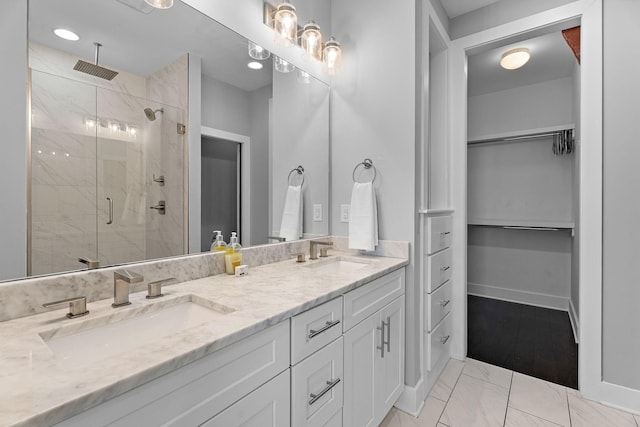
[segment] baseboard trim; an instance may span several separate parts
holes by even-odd
[[[415,417],[418,417],[423,408],[426,395],[423,378],[420,378],[417,384],[413,387],[405,385],[403,393],[401,395],[394,405],[397,408],[402,411]]]
[[[584,398],[595,401],[614,408],[639,415],[640,415],[640,390],[633,389],[623,386],[602,381],[597,388],[597,390],[592,390],[592,393],[581,393]]]
[[[499,287],[474,283],[469,282],[467,285],[467,293],[471,295],[496,299],[511,302],[526,304],[541,307],[565,311],[569,311],[569,298],[550,295],[503,288]]]
[[[568,311],[571,324],[574,336],[575,342],[577,344],[579,344],[579,319],[574,306],[573,302],[570,298],[569,301],[569,309]]]

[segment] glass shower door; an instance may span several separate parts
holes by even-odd
[[[183,122],[184,113],[180,109],[139,98],[119,92],[99,88],[97,98],[98,118],[108,126],[100,128],[97,137],[98,256],[103,266],[184,254],[184,135],[179,131],[178,124]]]
[[[31,70],[31,132],[29,233],[28,275],[36,275],[82,269],[87,267],[79,262],[79,257],[97,260],[104,266],[185,254],[185,152],[184,135],[178,124],[184,123],[185,113],[181,109],[148,101],[134,96],[38,71]]]
[[[31,69],[31,128],[29,198],[30,202],[28,240],[29,245],[28,276],[80,269],[85,267],[79,261],[80,257],[97,258],[96,187],[96,133],[99,126],[96,115],[96,90],[94,86]]]

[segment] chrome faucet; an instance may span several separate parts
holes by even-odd
[[[111,307],[118,307],[131,304],[129,300],[130,284],[142,282],[144,280],[143,276],[125,269],[114,271],[114,302]]]
[[[321,245],[324,246],[330,246],[334,244],[330,241],[321,241],[311,240],[310,243],[310,254],[309,259],[315,260],[318,259],[317,250],[317,246]]]

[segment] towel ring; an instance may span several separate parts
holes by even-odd
[[[353,180],[354,182],[358,182],[356,179],[355,174],[357,170],[360,166],[363,166],[365,170],[372,169],[373,169],[373,173],[374,173],[372,181],[371,179],[372,184],[375,180],[377,175],[377,171],[371,159],[367,158],[365,158],[363,162],[357,164],[353,170],[352,175]]]
[[[298,185],[302,186],[304,184],[305,178],[304,170],[303,166],[300,165],[290,171],[287,179],[290,184],[291,182],[291,175],[295,172],[297,172],[298,175],[301,175],[302,179],[301,183]]]

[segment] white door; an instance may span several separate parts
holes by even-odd
[[[384,356],[379,358],[380,366],[377,370],[380,376],[380,380],[376,388],[379,395],[377,408],[379,411],[376,418],[381,421],[397,400],[404,389],[404,336],[405,302],[404,296],[398,298],[380,311],[380,322],[384,324]]]
[[[377,426],[376,419],[376,406],[375,397],[377,361],[380,357],[381,337],[379,314],[375,313],[348,331],[344,336],[344,376],[345,380],[344,391],[343,425],[353,427]]]

